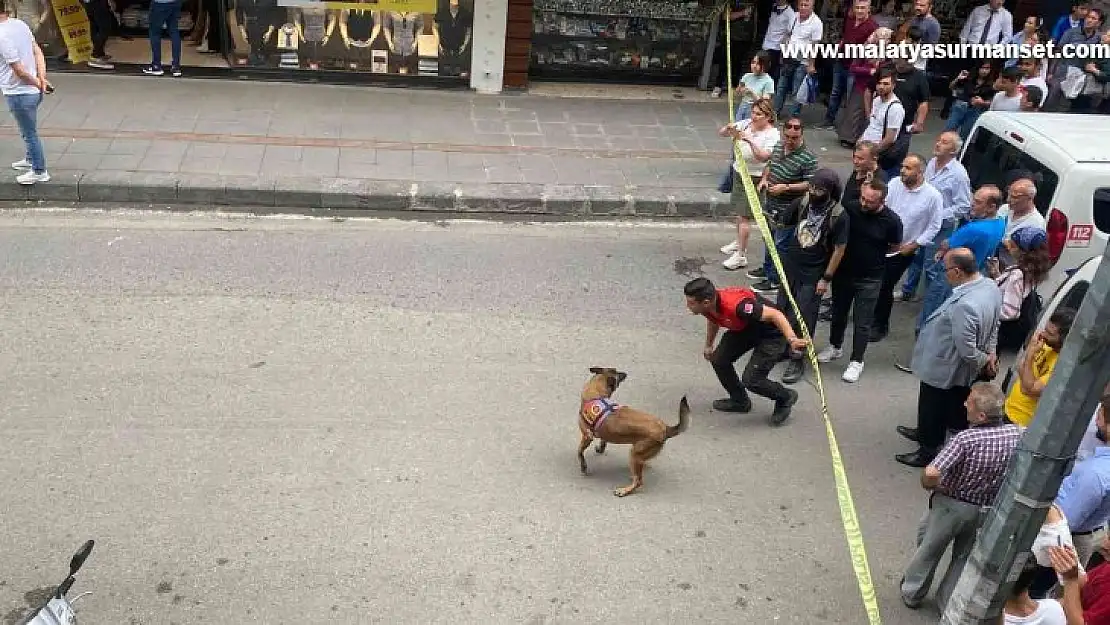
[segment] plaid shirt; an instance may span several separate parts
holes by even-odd
[[[937,491],[951,497],[974,505],[987,506],[991,505],[1001,486],[1010,460],[1021,436],[1021,430],[1016,424],[1005,424],[975,426],[961,432],[954,436],[931,463],[942,475]]]

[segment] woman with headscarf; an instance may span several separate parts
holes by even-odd
[[[783,247],[782,259],[790,291],[802,316],[801,320],[788,313],[796,332],[801,336],[800,322],[804,322],[811,337],[816,328],[822,298],[829,292],[832,280],[845,253],[849,234],[848,214],[840,203],[842,188],[839,175],[832,169],[819,169],[810,180],[808,192],[794,201],[782,217],[783,226],[794,229]],[[800,380],[805,370],[804,354],[794,353],[783,375],[782,383],[791,384]],[[792,311],[784,288],[780,288],[777,306],[784,311]]]
[[[879,58],[854,59],[849,66],[849,71],[852,77],[852,88],[846,105],[840,109],[836,122],[836,131],[842,146],[852,148],[867,127],[871,104],[874,96],[874,77],[879,66]],[[893,33],[889,28],[878,28],[871,34],[866,43],[872,45],[884,45],[888,43]]]
[[[1035,289],[1046,280],[1052,265],[1045,231],[1038,227],[1027,226],[1019,228],[1001,244],[1015,261],[1010,267],[1000,270],[997,259],[991,259],[987,265],[988,276],[995,280],[1003,295],[998,336],[998,350],[1018,351],[1035,324],[1040,311],[1040,298]]]

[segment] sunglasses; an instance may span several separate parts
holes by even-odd
[[[796,124],[784,124],[784,128],[790,130],[802,130],[802,124],[798,124],[794,123]]]

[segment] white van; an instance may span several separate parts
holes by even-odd
[[[1102,255],[1110,235],[1110,150],[1106,145],[1106,138],[1110,137],[1110,116],[1094,115],[989,111],[980,116],[962,150],[960,160],[967,170],[974,190],[985,184],[996,184],[1005,192],[1010,182],[1020,176],[1031,177],[1037,186],[1036,207],[1045,216],[1050,250],[1054,266],[1047,280],[1038,290],[1042,294],[1052,293],[1066,279],[1066,274],[1091,257]]]

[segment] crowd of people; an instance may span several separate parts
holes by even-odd
[[[905,605],[917,609],[928,594],[943,555],[950,546],[954,555],[935,596],[943,608],[974,542],[984,512],[996,498],[1015,448],[1029,425],[1073,323],[1075,310],[1056,309],[1042,330],[1035,332],[1042,301],[1037,289],[1052,269],[1044,218],[1035,206],[1037,186],[1029,172],[1016,171],[1001,185],[987,184],[975,189],[957,157],[963,143],[958,130],[945,130],[935,140],[931,158],[910,152],[896,167],[883,165],[883,150],[894,138],[890,132],[868,134],[853,145],[853,170],[846,180],[821,165],[806,145],[802,119],[792,114],[776,128],[773,101],[753,97],[748,118],[720,129],[739,144],[785,273],[779,276],[767,250],[762,265],[747,272],[754,285],[719,289],[702,277],[686,286],[687,308],[707,318],[705,354],[728,395],[712,404],[718,411],[746,413],[753,409],[748,390],[774,401],[771,424],[784,425],[799,395],[789,387],[805,376],[803,328],[820,343],[821,301],[830,300],[828,335],[816,356],[824,365],[843,358],[848,321],[852,321],[852,345],[841,379],[852,384],[863,374],[867,345],[887,339],[894,301],[907,300],[920,283],[925,294],[916,320],[913,356],[899,367],[918,378],[916,423],[895,428],[917,448],[894,457],[899,463],[921,469],[929,499],[900,588]],[[1110,405],[1110,387],[1084,444],[1091,448],[1064,482],[1042,534],[1052,535],[1053,545],[1034,546],[1035,563],[1022,577],[1006,610],[1005,623],[1110,623],[1110,596],[1090,590],[1110,585],[1110,564],[1087,570],[1110,521],[1110,451],[1105,411]],[[721,249],[730,268],[745,267],[754,216],[738,162],[731,169],[732,204],[738,214],[736,239]],[[1024,349],[1008,394],[997,383],[1000,353]],[[871,118],[884,117],[895,88],[890,74],[879,79]],[[753,353],[741,377],[736,374],[734,363],[748,352]],[[774,366],[787,360],[780,382],[769,379]],[[797,316],[785,295],[789,292],[798,306]],[[766,58],[761,55],[752,65],[761,69]]]
[[[1090,57],[1049,59],[1017,57],[999,61],[970,59],[951,76],[941,116],[949,120],[948,128],[966,133],[983,110],[1068,110],[1076,112],[1110,111],[1110,59],[1100,58],[1092,52]],[[1043,16],[1029,15],[1018,25],[1002,0],[990,0],[972,10],[959,34],[959,43],[970,44],[1036,45],[1052,42],[1057,45],[1110,43],[1110,31],[1103,31],[1106,19],[1105,10],[1091,6],[1088,0],[1072,0],[1069,14],[1059,17],[1049,32]],[[812,0],[799,0],[796,11],[789,0],[777,0],[768,21],[761,49],[773,62],[763,67],[775,81],[772,90],[776,113],[781,113],[786,102],[792,102],[790,114],[798,115],[804,103],[793,97],[806,76],[817,75],[816,58],[801,58],[796,47],[793,57],[783,55],[784,44],[806,45],[822,42],[825,29],[820,17],[814,14]],[[855,0],[844,19],[836,44],[920,43],[937,44],[942,36],[939,22],[932,14],[932,0],[914,0],[912,15],[898,17],[896,3],[886,1],[879,14],[873,15],[870,0]],[[841,58],[833,61],[831,90],[822,128],[836,130],[842,142],[856,142],[869,115],[878,76],[895,65],[890,60]],[[924,75],[930,59],[920,57],[911,66]],[[915,72],[909,72],[904,64],[896,73],[916,83]],[[713,94],[721,95],[722,79]]]

